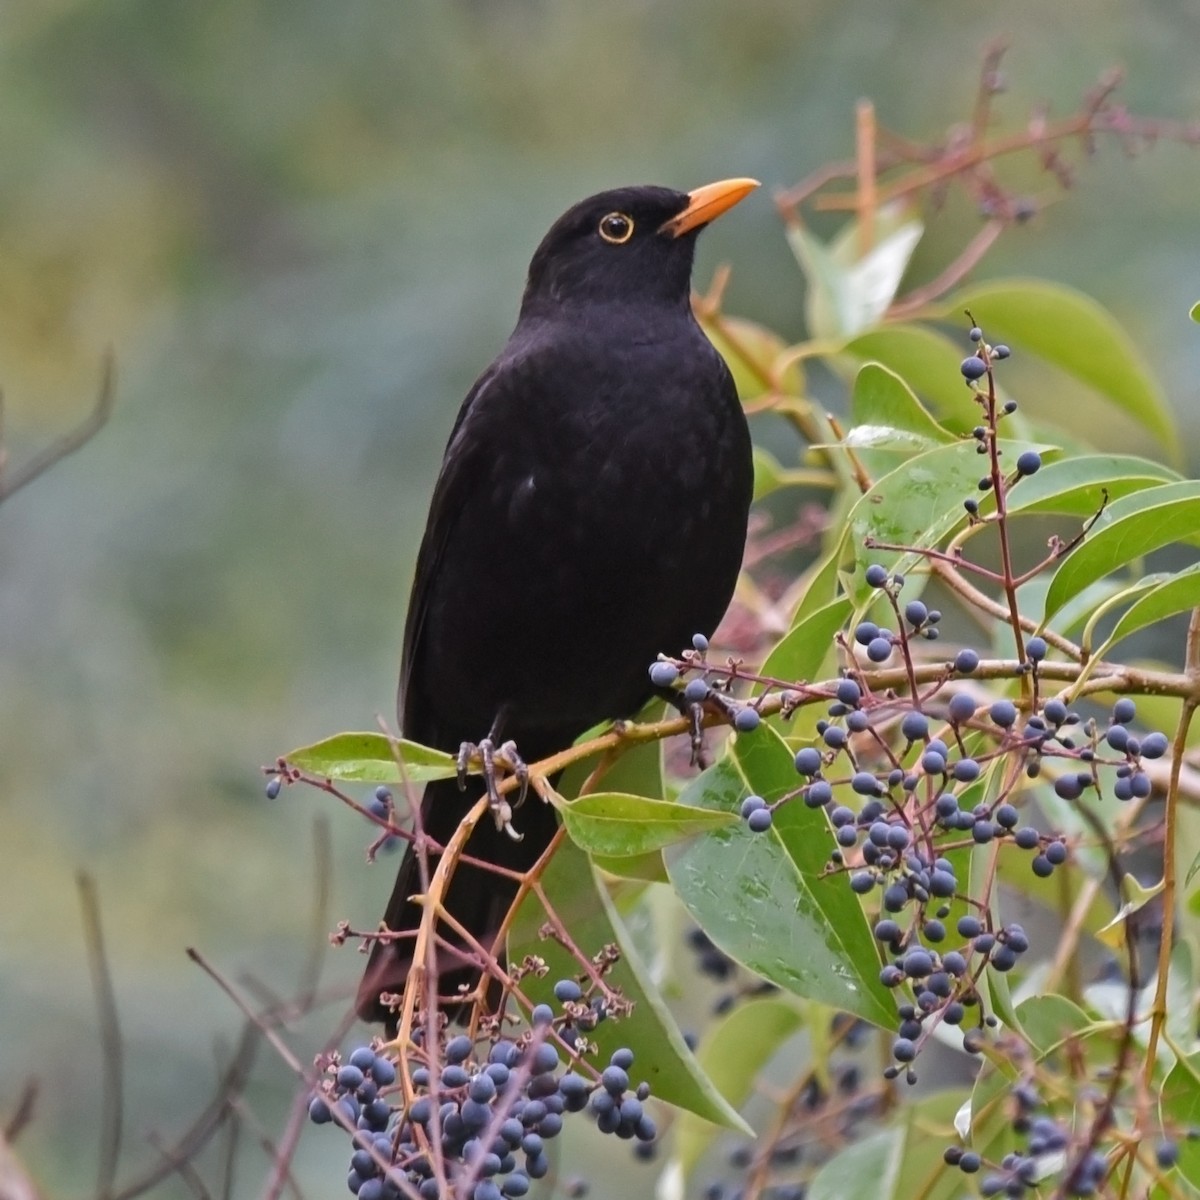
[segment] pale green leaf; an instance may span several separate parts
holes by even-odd
[[[776,998],[752,999],[739,1005],[708,1029],[697,1050],[698,1060],[712,1082],[731,1105],[739,1108],[750,1097],[757,1076],[790,1036],[803,1026],[803,1017],[796,1003]],[[693,1117],[685,1114],[678,1123],[675,1138],[675,1160],[686,1177],[712,1145],[711,1129]]]
[[[1051,618],[1069,599],[1091,583],[1163,546],[1196,534],[1200,526],[1200,481],[1183,481],[1150,488],[1125,496],[1108,506],[1079,546],[1068,555],[1056,572],[1047,595],[1046,618]]]
[[[861,427],[891,430],[898,434],[908,434],[913,440],[910,444],[927,447],[931,444],[943,444],[957,441],[954,435],[939,425],[912,390],[896,372],[878,363],[868,363],[857,373],[851,399],[851,412],[854,423],[850,433],[855,435]]]
[[[630,1017],[602,1022],[588,1036],[598,1045],[603,1062],[621,1045],[635,1051],[634,1077],[648,1081],[655,1095],[704,1119],[744,1133],[750,1132],[744,1121],[714,1087],[687,1046],[655,986],[605,888],[599,884],[585,853],[564,839],[540,880],[549,902],[582,951],[595,955],[603,946],[616,943],[622,954],[607,978],[635,1004]],[[509,934],[509,961],[520,961],[528,953],[544,958],[550,970],[544,977],[528,975],[522,985],[533,1001],[553,1002],[553,983],[559,979],[577,975],[580,968],[574,957],[555,940],[538,936],[548,917],[538,895],[531,892],[522,903]]]
[[[1184,569],[1153,587],[1122,614],[1106,640],[1103,655],[1119,641],[1166,618],[1200,606],[1200,563]]]
[[[783,680],[787,682],[808,682],[815,679],[832,646],[835,635],[845,624],[852,610],[850,600],[841,597],[804,615],[774,647],[758,672],[765,677]]]
[[[1168,467],[1141,457],[1128,455],[1089,455],[1081,457],[1070,457],[1046,465],[1035,475],[1021,478],[1008,495],[1007,506],[1009,513],[1059,513],[1086,518],[1098,512],[1106,500],[1110,503],[1125,495],[1164,483],[1180,481],[1180,475]]]
[[[348,732],[333,736],[317,743],[294,750],[283,757],[290,764],[302,770],[334,780],[391,784],[420,783],[453,777],[457,772],[456,757],[409,741],[390,738],[381,733],[366,732],[360,733]]]
[[[778,808],[772,828],[761,834],[752,833],[743,820],[665,851],[670,879],[684,905],[718,947],[757,974],[799,995],[845,1010],[885,1027],[895,1021],[894,1000],[878,980],[878,953],[860,904],[842,875],[821,876],[833,842],[825,815],[797,801]],[[694,780],[680,798],[681,802],[722,812],[737,812],[744,797],[753,791],[771,803],[797,786],[792,753],[774,730],[764,724],[754,734],[735,737],[732,754]]]
[[[904,1145],[904,1129],[892,1128],[868,1136],[839,1151],[821,1167],[813,1177],[807,1191],[807,1200],[891,1200],[895,1195],[895,1184],[900,1171]]]
[[[737,819],[735,815],[700,810],[676,803],[623,793],[592,793],[560,805],[559,810],[568,833],[575,843],[590,854],[615,857],[630,857],[648,854],[685,838],[726,825]]]
[[[968,286],[946,302],[942,312],[949,318],[970,309],[991,343],[1011,342],[1015,353],[1035,355],[1059,367],[1112,402],[1151,432],[1172,456],[1177,456],[1180,445],[1174,419],[1157,380],[1123,328],[1108,311],[1084,294],[1064,286],[1036,279],[1011,279]]]

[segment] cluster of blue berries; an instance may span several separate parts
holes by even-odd
[[[405,1107],[395,1063],[369,1046],[358,1046],[343,1064],[335,1055],[309,1105],[309,1117],[316,1124],[337,1123],[355,1128],[347,1187],[360,1200],[393,1200],[401,1195],[401,1180],[429,1200],[444,1196],[425,1147],[436,1141],[460,1200],[502,1200],[524,1196],[551,1169],[546,1144],[561,1133],[565,1114],[586,1113],[600,1131],[645,1145],[654,1144],[658,1128],[644,1106],[651,1092],[648,1083],[631,1084],[632,1050],[619,1047],[599,1074],[578,1060],[565,1066],[550,1031],[560,1020],[549,1005],[538,1005],[531,1015],[531,1032],[519,1041],[502,1038],[478,1043],[464,1033],[448,1036],[436,1055],[422,1055],[410,1075],[415,1098]],[[568,1007],[568,1021],[576,1018],[584,994],[575,980],[560,980],[555,986],[556,997]],[[603,1018],[592,1013],[590,1025]]]
[[[733,727],[740,733],[749,734],[759,727],[761,716],[754,703],[737,700],[719,681],[715,683],[708,678],[706,659],[709,643],[705,635],[698,633],[693,636],[691,649],[686,650],[682,659],[683,668],[668,659],[660,659],[649,666],[649,676],[653,685],[660,689],[673,689],[672,701],[683,708],[692,708],[710,701],[724,711]],[[674,687],[685,673],[691,676],[680,690]]]

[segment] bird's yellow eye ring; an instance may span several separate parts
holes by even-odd
[[[618,245],[626,242],[632,237],[634,230],[634,221],[624,213],[618,212],[612,212],[603,217],[599,223],[598,230],[600,236],[609,243]]]

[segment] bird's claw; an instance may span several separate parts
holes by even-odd
[[[517,751],[515,741],[507,741],[497,747],[491,738],[487,736],[478,743],[465,742],[460,745],[456,760],[459,788],[465,790],[468,771],[473,759],[479,762],[492,814],[498,829],[503,829],[513,841],[521,841],[523,836],[512,825],[513,810],[525,801],[529,786],[529,768]],[[518,779],[518,791],[515,806],[498,791],[497,782],[498,772],[508,772]]]

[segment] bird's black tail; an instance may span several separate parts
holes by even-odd
[[[357,996],[356,1009],[362,1020],[393,1025],[394,1013],[380,1001],[381,994],[402,992],[412,963],[416,933],[424,909],[408,898],[423,891],[418,857],[410,843],[405,853],[383,920],[389,931],[410,935],[397,940],[374,942]],[[466,863],[458,863],[444,898],[444,907],[485,949],[491,946],[517,894],[517,881]],[[553,809],[531,792],[527,802],[515,811],[513,825],[523,836],[519,843],[497,827],[489,816],[480,821],[466,845],[465,854],[521,874],[529,870],[548,846],[558,826]],[[426,834],[440,845],[445,845],[480,794],[478,781],[472,778],[465,794],[454,779],[427,784],[422,801],[422,823]],[[439,977],[437,989],[441,996],[453,996],[461,986],[473,987],[481,973],[443,945],[436,954]],[[462,940],[443,924],[439,933],[453,945],[462,945]],[[428,854],[430,877],[437,866],[438,855]]]

